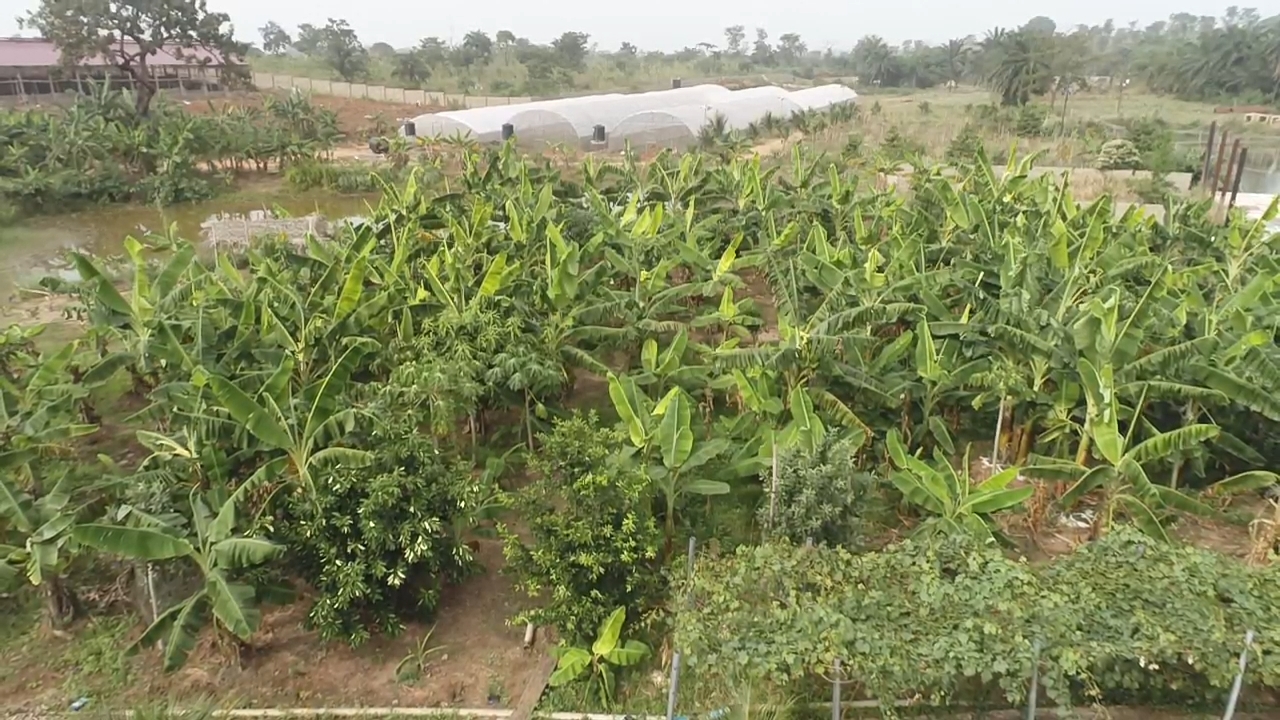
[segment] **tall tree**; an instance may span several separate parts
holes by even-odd
[[[743,25],[734,25],[725,28],[724,33],[726,41],[726,52],[732,55],[743,55],[745,48],[745,29]]]
[[[778,54],[780,61],[788,63],[797,63],[807,52],[807,47],[798,33],[785,33],[779,37]]]
[[[492,55],[493,41],[487,34],[479,30],[474,30],[465,34],[461,47],[461,59],[463,64],[467,66],[478,64],[487,64]]]
[[[279,55],[294,42],[291,37],[278,23],[270,20],[258,30],[262,39],[262,47],[263,51],[273,55]]]
[[[88,58],[101,58],[133,79],[135,108],[139,115],[146,115],[158,86],[149,62],[162,51],[193,64],[223,63],[231,80],[248,47],[236,41],[228,14],[208,11],[205,0],[41,0],[40,5],[23,19],[23,23],[38,30],[58,48],[64,65],[77,65]]]
[[[368,53],[346,20],[329,18],[327,23],[320,31],[317,51],[327,64],[344,80],[349,82],[367,75],[368,66]]]
[[[573,70],[581,70],[585,65],[585,59],[587,55],[589,35],[586,33],[570,31],[564,33],[558,38],[552,42],[552,48],[560,61],[561,66]]]
[[[751,55],[752,61],[759,65],[767,65],[772,63],[773,59],[773,49],[768,40],[768,32],[763,28],[755,28],[756,38]]]

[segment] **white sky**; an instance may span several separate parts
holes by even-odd
[[[978,3],[947,0],[892,0],[888,2],[837,2],[833,0],[701,0],[562,0],[552,3],[536,0],[473,0],[442,3],[399,0],[208,0],[210,8],[230,14],[241,41],[258,42],[257,28],[273,19],[291,32],[301,21],[321,25],[330,17],[347,19],[366,45],[382,40],[398,47],[408,46],[429,35],[457,41],[469,30],[482,29],[491,35],[503,28],[537,42],[547,42],[566,30],[586,31],[602,49],[613,50],[624,40],[646,49],[674,50],[703,41],[723,45],[723,27],[742,23],[751,41],[754,27],[765,27],[773,40],[787,32],[799,33],[811,49],[848,49],[864,34],[879,34],[894,45],[911,38],[934,42],[982,32],[995,26],[1015,26],[1038,14],[1053,18],[1061,29],[1083,23],[1098,24],[1111,17],[1119,28],[1136,19],[1141,27],[1176,12],[1221,16],[1228,5],[1204,0],[1177,0],[1173,5],[1155,0],[988,0]],[[39,0],[0,0],[0,36],[18,34],[16,17],[37,6]],[[1240,5],[1256,7],[1262,16],[1280,14],[1280,0],[1264,0]]]

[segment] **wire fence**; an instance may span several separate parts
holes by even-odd
[[[253,83],[259,89],[296,89],[318,95],[366,99],[385,102],[464,109],[507,105],[531,102],[533,98],[526,96],[483,96],[451,93],[336,81],[277,74],[254,72]]]

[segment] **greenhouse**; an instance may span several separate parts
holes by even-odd
[[[737,95],[718,85],[705,84],[681,88],[643,93],[595,95],[502,106],[495,106],[421,115],[414,119],[415,134],[426,137],[462,135],[483,142],[499,142],[502,138],[502,127],[509,123],[521,144],[560,143],[589,143],[597,126],[603,126],[607,134],[623,119],[637,112],[704,103]]]
[[[726,99],[665,109],[636,112],[619,122],[609,136],[609,150],[623,150],[628,144],[637,149],[653,146],[685,148],[695,143],[701,130],[719,116],[724,118],[724,131],[741,131],[771,115],[785,120],[801,110],[801,106],[791,100],[786,92],[776,88],[753,88],[730,93]]]
[[[788,97],[804,110],[821,110],[838,104],[857,101],[857,93],[843,85],[833,84],[829,84],[791,92]]]

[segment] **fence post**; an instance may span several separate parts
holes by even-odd
[[[838,658],[834,660],[833,671],[832,705],[831,716],[832,720],[841,720],[841,675],[842,665],[841,660]]]
[[[1041,649],[1041,644],[1039,640],[1033,641],[1032,673],[1028,699],[1028,703],[1026,715],[1026,720],[1035,720],[1037,710],[1038,692],[1038,667]]]
[[[1233,179],[1233,173],[1239,153],[1241,145],[1240,137],[1236,137],[1233,141],[1232,148],[1226,167],[1226,175],[1220,189],[1221,196],[1220,200],[1225,200],[1231,186]]]
[[[1214,163],[1214,168],[1211,182],[1207,185],[1210,193],[1216,195],[1219,189],[1219,183],[1221,171],[1226,151],[1229,133],[1228,129],[1224,127],[1220,136],[1217,156]]]
[[[1227,208],[1228,212],[1235,205],[1239,191],[1242,175],[1245,168],[1248,149],[1247,146],[1241,148],[1236,170],[1230,193],[1230,198]]]
[[[1209,130],[1208,139],[1205,148],[1205,153],[1200,179],[1202,186],[1207,180],[1213,153],[1213,148],[1217,127],[1217,123],[1215,119],[1211,124]]]
[[[1254,639],[1254,632],[1250,629],[1246,634],[1244,647],[1240,655],[1238,672],[1233,682],[1223,720],[1232,720],[1242,687],[1244,674],[1247,666],[1249,649]]]
[[[682,653],[678,648],[673,654],[668,698],[666,720],[674,720]],[[696,545],[696,537],[691,536],[688,545],[688,579],[692,579]],[[691,599],[692,590],[690,586],[688,598]]]

